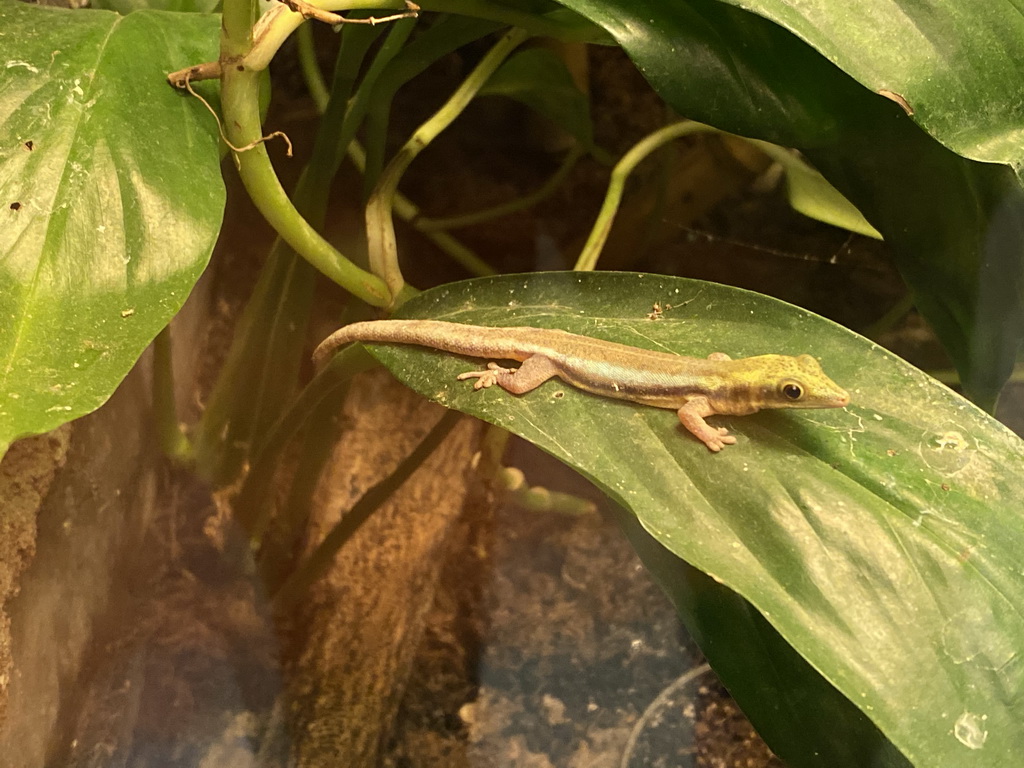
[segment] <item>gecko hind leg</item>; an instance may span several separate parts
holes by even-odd
[[[486,370],[466,372],[458,375],[457,379],[461,381],[475,378],[474,389],[488,388],[496,384],[506,391],[518,395],[531,391],[549,379],[558,375],[558,370],[549,358],[534,354],[523,362],[518,369],[505,368],[494,362],[489,362]]]

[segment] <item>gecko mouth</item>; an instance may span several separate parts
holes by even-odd
[[[820,395],[814,404],[806,403],[801,406],[814,409],[841,408],[847,406],[850,402],[850,395],[844,390],[840,390],[828,396]],[[798,403],[797,407],[801,407]]]

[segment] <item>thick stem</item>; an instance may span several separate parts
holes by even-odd
[[[222,63],[232,61],[247,54],[252,47],[253,35],[253,26],[256,19],[256,0],[224,0],[221,19],[222,27],[220,59]]]
[[[347,259],[319,234],[297,211],[278,180],[263,143],[259,143],[247,151],[234,153],[241,179],[254,203],[281,238],[324,274],[357,297],[374,306],[387,306],[392,299],[383,282]],[[234,146],[244,146],[261,138],[261,128],[258,110],[258,72],[248,70],[242,65],[224,67],[221,92],[227,138]]]

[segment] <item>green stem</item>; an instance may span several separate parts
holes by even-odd
[[[268,514],[261,522],[253,541],[259,541],[259,554],[257,565],[260,581],[269,594],[276,592],[296,567],[296,561],[302,550],[301,543],[309,530],[309,520],[314,501],[326,468],[331,460],[340,436],[347,426],[343,411],[352,380],[348,380],[303,414],[304,425],[300,448],[295,455],[295,467],[286,497],[271,505],[263,498],[263,508],[268,512],[273,511],[272,519]]]
[[[215,486],[233,482],[245,467],[262,454],[260,450],[278,418],[294,400],[294,389],[305,352],[303,348],[315,284],[315,269],[280,238],[276,239],[236,329],[232,344],[195,432],[196,465],[201,473]],[[326,169],[333,157],[339,129],[365,54],[379,33],[371,26],[348,26],[342,33],[325,114],[316,134],[310,160],[299,179],[293,195],[294,204],[306,221],[322,232],[332,176]],[[262,468],[272,479],[275,465],[265,463]],[[256,482],[251,471],[247,477],[247,484]],[[244,505],[245,511],[256,506],[252,503]]]
[[[348,26],[341,32],[341,43],[335,64],[330,96],[325,108],[314,146],[313,153],[309,167],[311,187],[322,192],[326,204],[327,192],[340,165],[344,150],[339,148],[347,145],[362,121],[357,110],[368,81],[372,81],[393,40],[397,37],[403,42],[411,28],[411,23],[394,24],[384,43],[373,57],[359,90],[352,95],[368,51],[379,35],[379,28],[363,26]]]
[[[487,276],[496,274],[495,270],[465,245],[452,236],[444,232],[428,231],[421,228],[420,208],[400,192],[396,191],[393,206],[400,218],[419,231],[440,249],[474,276]],[[365,153],[359,142],[353,141],[349,146],[349,156],[358,171],[364,172],[366,161]]]
[[[576,516],[596,513],[597,507],[593,501],[566,493],[550,490],[541,486],[529,486],[521,470],[513,467],[506,467],[500,472],[499,479],[507,499],[520,508],[530,512],[563,514]]]
[[[428,220],[420,218],[420,209],[401,193],[396,191],[394,208],[400,217],[421,232],[439,248],[475,276],[486,276],[495,274],[495,270],[459,241],[446,233],[426,231],[420,223]],[[304,77],[321,115],[328,106],[327,91],[313,51],[311,35],[305,35],[299,40],[300,56]],[[361,173],[365,172],[366,154],[358,141],[354,141],[343,126],[337,144],[347,144],[349,158]],[[348,114],[357,113],[359,103],[367,100],[359,97],[367,91],[362,89]],[[371,84],[375,78],[371,72],[366,76]],[[352,120],[352,135],[358,121]],[[299,29],[300,34],[310,27],[304,26]],[[383,48],[378,57],[384,53]]]
[[[171,338],[171,333],[169,325],[158,334],[153,343],[153,405],[157,431],[161,448],[166,456],[176,463],[189,463],[193,458],[193,447],[184,433],[177,414],[174,381]]]
[[[224,0],[222,9],[221,24],[222,28],[220,58],[222,62],[234,60],[247,54],[251,48],[253,39],[253,25],[256,19],[256,0]]]
[[[316,59],[316,54],[311,25],[305,24],[297,29],[297,48],[300,67],[306,86],[317,108],[318,113],[322,114],[326,109],[330,93]]]
[[[365,142],[364,199],[369,197],[377,183],[384,165],[388,126],[395,96],[400,88],[423,72],[431,65],[462,47],[503,29],[503,25],[470,17],[446,15],[419,33],[389,64],[373,87],[365,117]]]
[[[517,199],[475,212],[446,218],[421,218],[416,223],[416,228],[423,232],[431,232],[466,227],[479,224],[517,212],[537,205],[555,192],[578,161],[587,152],[577,144],[567,154],[557,171],[539,188],[533,192]]]
[[[294,207],[277,178],[264,146],[261,141],[247,150],[233,153],[240,177],[254,203],[278,234],[298,253],[331,279],[360,299],[374,306],[388,306],[392,298],[383,282],[347,259],[319,234]],[[262,136],[258,108],[258,73],[243,67],[224,67],[221,92],[226,134],[233,145],[244,148]]]
[[[368,249],[371,268],[374,274],[382,278],[393,296],[399,295],[405,285],[398,262],[398,255],[392,213],[393,199],[401,176],[415,157],[462,112],[486,81],[508,55],[528,37],[529,33],[521,29],[512,29],[501,38],[481,60],[471,73],[440,109],[429,119],[423,123],[389,163],[367,205],[366,214]]]
[[[684,121],[666,126],[650,134],[631,148],[620,160],[612,171],[606,196],[587,241],[581,252],[574,269],[578,271],[590,271],[595,268],[597,261],[611,230],[622,197],[626,179],[639,163],[650,154],[668,142],[687,135],[704,132],[715,132],[713,128],[696,122]]]
[[[328,570],[336,555],[370,516],[384,504],[423,463],[443,441],[462,417],[459,412],[448,410],[426,436],[390,475],[369,489],[352,507],[299,568],[284,583],[272,598],[274,612],[284,612],[293,607],[315,581]]]
[[[285,4],[278,4],[267,11],[259,20],[253,32],[253,44],[245,56],[244,65],[250,69],[261,70],[266,68],[286,39],[307,20],[301,14],[292,11]],[[342,13],[348,11],[373,9],[386,10],[404,10],[406,6],[403,0],[314,0],[308,4],[323,10]]]
[[[542,15],[533,14],[509,8],[484,0],[421,0],[422,10],[475,17],[525,29],[532,35],[553,37],[568,42],[611,43],[610,36],[600,28],[577,14],[563,11]],[[280,5],[272,8],[260,18],[255,31],[253,46],[245,45],[235,52],[245,56],[245,65],[249,68],[261,70],[267,67],[281,45],[305,20],[301,14],[293,12],[286,6]],[[402,10],[407,8],[403,0],[312,0],[310,4],[320,9],[340,13],[358,9]],[[228,12],[229,0],[225,4],[225,19]]]
[[[332,174],[337,170],[364,121],[373,99],[377,83],[391,65],[393,60],[403,48],[412,30],[412,22],[399,22],[394,25],[374,57],[361,82],[357,91],[350,104],[341,127],[332,160]]]
[[[935,370],[925,370],[926,373],[940,382],[950,387],[961,386],[962,382],[959,372],[954,369],[937,369]],[[1019,365],[1014,367],[1009,377],[1005,384],[1017,384],[1024,383],[1024,366]]]

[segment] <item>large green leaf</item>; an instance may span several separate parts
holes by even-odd
[[[886,239],[921,311],[931,323],[959,369],[965,389],[975,401],[989,408],[1012,368],[1024,328],[1021,281],[1024,274],[1024,191],[1012,168],[967,161],[931,138],[894,102],[867,89],[790,32],[764,18],[715,0],[560,0],[565,5],[604,27],[621,45],[660,94],[683,115],[738,134],[800,149],[838,190],[849,198]],[[952,94],[939,136],[945,143],[976,156],[1001,158],[1020,167],[1019,116],[1024,100],[1019,72],[1024,56],[1024,38],[1011,32],[1022,24],[1019,13],[1002,1],[991,3],[998,11],[948,0],[873,0],[867,3],[820,0],[806,3],[750,2],[744,4],[778,8],[795,28],[797,17],[809,20],[801,29],[815,27],[816,43],[840,64],[856,59],[883,73],[892,58],[907,57],[899,72],[911,69],[928,80],[928,93]],[[894,44],[885,30],[886,14],[861,10],[887,6],[903,36]],[[982,49],[997,38],[994,65],[983,56],[967,57],[964,50]],[[930,112],[928,100],[913,93],[915,120]],[[959,124],[966,127],[959,140],[948,135]],[[932,35],[931,18],[947,32]],[[1018,15],[1005,30],[998,22]],[[955,23],[961,13],[971,22]],[[881,86],[898,92],[899,84]]]
[[[799,36],[863,85],[894,100],[903,99],[914,118],[927,132],[961,155],[977,160],[1004,163],[1024,172],[1024,146],[1020,134],[1024,119],[1024,15],[1018,0],[987,0],[975,3],[952,0],[859,0],[855,3],[824,0],[794,3],[789,0],[722,0],[772,20]]]
[[[454,376],[477,364],[418,348],[378,345],[370,349],[400,380],[438,402],[511,429],[577,469],[633,513],[663,546],[743,596],[828,680],[867,714],[915,765],[1005,766],[1024,753],[1024,669],[1017,655],[1024,642],[1024,576],[1019,566],[1024,527],[1018,500],[1024,496],[1024,446],[1018,438],[964,399],[865,339],[814,315],[764,296],[703,282],[647,275],[556,273],[471,280],[428,291],[403,306],[403,314],[468,323],[554,327],[644,347],[701,356],[720,350],[738,357],[769,352],[815,354],[829,374],[850,391],[853,403],[843,410],[770,412],[719,420],[739,435],[739,442],[714,456],[680,427],[674,413],[586,395],[556,380],[518,399],[496,388],[477,392]],[[664,307],[664,320],[646,318],[655,302]]]
[[[225,194],[219,171],[217,138],[210,116],[196,100],[175,91],[166,83],[166,72],[216,57],[218,17],[142,11],[123,17],[108,11],[65,11],[0,0],[0,42],[6,64],[0,71],[0,135],[6,137],[0,155],[0,196],[3,225],[0,229],[0,453],[17,437],[46,431],[96,408],[107,399],[152,339],[178,311],[209,258],[221,220]]]

